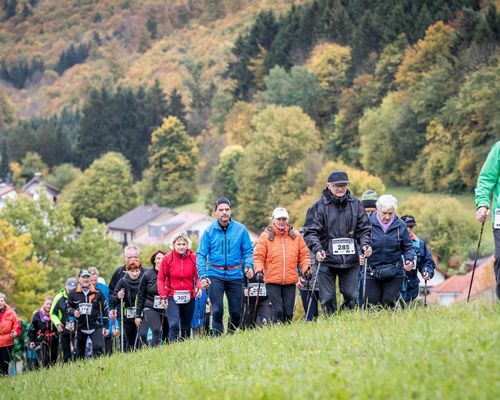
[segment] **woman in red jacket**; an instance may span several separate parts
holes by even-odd
[[[158,292],[163,302],[167,307],[167,316],[169,324],[169,331],[168,338],[169,342],[179,341],[179,331],[180,333],[180,338],[185,339],[190,336],[191,323],[193,316],[195,303],[194,299],[201,296],[201,293],[196,265],[196,256],[191,250],[191,242],[188,236],[184,233],[180,233],[173,236],[170,246],[173,250],[164,256],[158,273],[158,282],[157,280]]]
[[[7,305],[5,293],[0,293],[0,376],[4,376],[8,375],[10,361],[14,343],[14,338],[20,335],[21,331],[21,326],[19,318],[12,308]]]

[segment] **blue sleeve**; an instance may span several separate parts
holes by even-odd
[[[404,226],[402,234],[402,249],[405,262],[408,261],[414,262],[415,255],[415,250],[409,233],[406,227],[407,226]]]
[[[199,245],[198,250],[196,254],[196,265],[198,272],[199,279],[205,278],[208,274],[207,261],[207,256],[210,250],[210,243],[208,230],[206,230],[202,236]]]
[[[423,241],[420,241],[421,245],[423,249],[422,260],[418,268],[421,274],[425,272],[427,272],[431,278],[434,276],[435,265],[434,260],[433,260],[431,251],[428,248]]]
[[[244,267],[248,266],[253,269],[254,268],[253,263],[253,248],[248,231],[245,229],[243,230],[242,241],[242,245],[241,243],[242,249],[243,259],[244,263]]]

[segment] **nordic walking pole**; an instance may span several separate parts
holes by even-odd
[[[259,301],[259,297],[261,285],[261,284],[260,280],[258,283],[258,287],[254,310],[253,314],[252,323],[253,325],[254,323],[256,327],[256,318],[258,305]]]
[[[424,280],[424,307],[427,307],[427,280]]]
[[[120,306],[121,310],[120,321],[120,331],[121,329],[120,336],[120,343],[121,351],[123,354],[124,350],[124,318],[123,311],[124,313],[123,299],[120,299]]]
[[[318,266],[316,271],[313,283],[313,292],[316,285],[317,280],[318,276],[321,266],[321,262],[318,262]],[[306,314],[306,319],[309,314],[311,305],[312,304],[312,300],[314,296],[311,295],[309,299]]]
[[[366,289],[367,269],[367,257],[365,256],[363,265],[364,271],[363,269],[363,274],[362,293],[362,308],[363,310],[366,306]]]
[[[474,262],[471,279],[469,288],[468,293],[467,302],[469,302],[470,298],[473,281],[479,253],[482,236],[484,228],[484,222],[482,222],[481,227],[478,243]]]

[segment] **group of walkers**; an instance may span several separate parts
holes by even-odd
[[[244,225],[231,218],[231,202],[223,196],[216,200],[214,210],[217,219],[203,232],[196,255],[191,249],[191,241],[185,233],[176,234],[170,244],[171,252],[156,251],[150,258],[151,268],[144,269],[137,246],[129,246],[124,249],[125,263],[116,270],[107,287],[95,267],[79,270],[78,279],[68,278],[65,287],[54,298],[46,297],[42,306],[34,313],[28,331],[26,349],[37,352],[40,366],[48,366],[56,362],[60,346],[64,363],[76,358],[110,354],[118,341],[120,350],[125,351],[188,339],[192,333],[218,335],[273,323],[289,323],[294,316],[296,293],[298,287],[306,320],[311,321],[319,315],[319,303],[324,316],[337,312],[337,282],[343,302],[339,309],[375,306],[391,307],[413,301],[419,294],[418,270],[426,282],[433,277],[435,265],[429,249],[415,234],[416,219],[411,215],[397,216],[397,199],[391,195],[378,196],[374,190],[367,190],[359,200],[349,193],[349,176],[343,171],[333,171],[329,176],[321,196],[307,211],[305,223],[300,232],[291,226],[287,209],[277,208],[271,213],[271,223],[261,234],[254,247]],[[23,333],[21,323],[13,309],[8,306],[5,295],[0,293],[0,361],[2,374],[6,376],[13,351],[14,339]],[[487,209],[485,195],[489,188],[477,190],[479,198],[477,217],[482,223]],[[487,180],[496,182],[495,202],[498,198],[498,175],[500,160],[498,153],[495,157],[497,178]],[[229,314],[227,328],[223,327],[225,303]],[[500,224],[500,211],[496,210],[495,223]],[[498,255],[494,268],[498,276]],[[500,236],[495,228],[495,240]]]

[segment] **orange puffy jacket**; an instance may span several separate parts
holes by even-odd
[[[297,269],[299,262],[304,273],[310,268],[310,254],[306,244],[303,238],[293,227],[289,226],[289,229],[281,232],[273,225],[266,228],[259,238],[254,250],[253,260],[255,273],[264,271],[264,279],[266,283],[285,285],[294,284],[298,282],[298,274]]]
[[[17,336],[19,336],[21,332],[21,325],[19,319],[17,315],[12,308],[6,305],[4,311],[0,313],[0,347],[8,347],[14,345],[14,338],[10,335],[11,331],[15,331]]]

